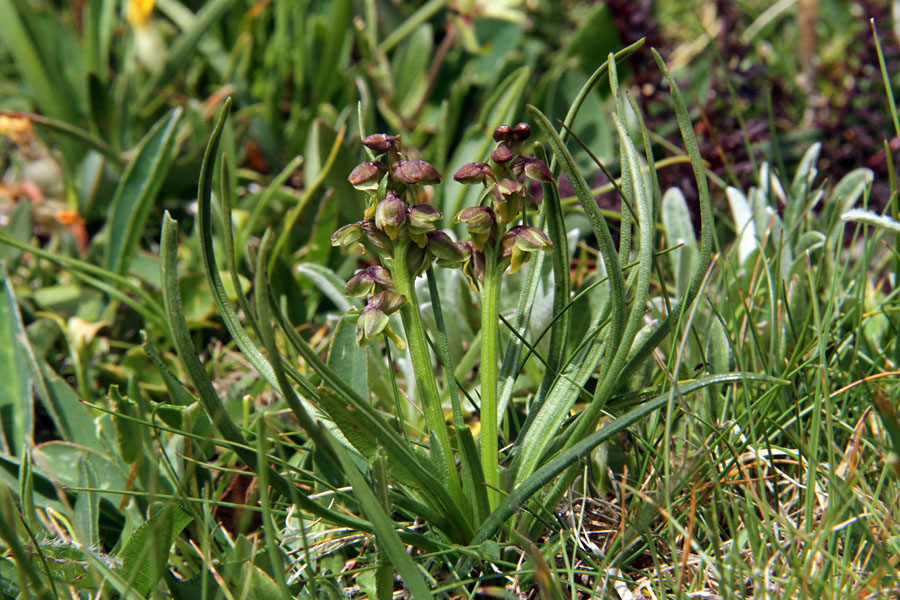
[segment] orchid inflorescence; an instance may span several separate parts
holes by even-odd
[[[349,280],[346,291],[349,296],[367,296],[367,305],[358,318],[357,342],[362,345],[382,332],[402,347],[403,343],[390,327],[388,316],[403,307],[411,290],[398,290],[394,284],[399,267],[405,269],[402,280],[419,277],[433,264],[447,268],[462,268],[473,288],[478,290],[484,282],[486,255],[490,255],[502,273],[508,265],[513,273],[529,260],[532,252],[552,250],[552,243],[542,230],[526,225],[510,226],[533,198],[523,178],[546,183],[554,180],[550,169],[538,158],[521,154],[520,150],[530,135],[530,127],[523,122],[511,127],[503,124],[495,129],[493,136],[498,143],[488,162],[475,162],[464,165],[454,175],[455,180],[464,184],[482,184],[486,190],[482,204],[465,208],[455,216],[454,222],[465,224],[470,240],[455,241],[449,232],[436,228],[443,214],[428,202],[430,186],[441,182],[441,175],[433,165],[423,160],[411,160],[403,153],[399,137],[387,134],[375,134],[365,137],[361,143],[377,154],[373,160],[362,162],[348,175],[348,180],[356,189],[367,193],[366,209],[363,220],[341,227],[332,235],[332,244],[336,246],[361,246],[376,256],[379,264],[361,269]]]

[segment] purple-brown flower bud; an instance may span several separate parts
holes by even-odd
[[[375,213],[375,224],[380,229],[392,240],[396,240],[400,232],[400,228],[404,223],[406,218],[407,206],[405,201],[401,199],[391,192],[389,192],[385,199],[378,203]]]
[[[507,162],[513,158],[513,153],[511,149],[504,143],[500,143],[495,150],[491,153],[491,159],[496,163],[501,164]]]
[[[511,132],[511,137],[514,143],[521,144],[529,138],[531,134],[531,129],[529,125],[523,121],[514,126]]]
[[[417,277],[423,274],[429,267],[434,256],[424,248],[417,245],[411,245],[408,252],[407,259],[410,271],[413,277]]]
[[[434,223],[442,218],[442,213],[433,206],[429,204],[417,204],[409,207],[407,214],[410,230],[416,233],[424,233],[435,229]]]
[[[511,128],[507,125],[500,125],[494,130],[493,135],[493,139],[498,142],[501,142],[509,140],[511,135]]]
[[[465,224],[475,246],[479,250],[483,250],[484,246],[496,229],[497,222],[493,210],[488,207],[476,206],[464,208],[455,218],[454,222]]]
[[[382,230],[378,229],[375,223],[372,219],[367,219],[359,223],[364,233],[366,241],[376,249],[376,252],[382,255],[390,255],[393,251],[393,245],[390,239]]]
[[[444,231],[436,230],[427,233],[428,242],[427,249],[436,259],[436,264],[441,267],[445,267],[450,268],[460,266],[468,257],[463,245],[453,242],[449,235]]]
[[[359,346],[364,346],[366,342],[383,332],[389,325],[389,319],[386,313],[375,306],[367,305],[360,316],[357,324],[356,337],[356,341]]]
[[[390,315],[397,311],[406,301],[406,296],[387,290],[385,290],[372,296],[368,301],[368,305],[377,308],[382,311],[387,315]]]
[[[489,165],[483,162],[473,162],[462,166],[454,175],[454,180],[460,183],[465,184],[483,183],[487,180],[493,180],[494,176],[493,171]]]
[[[394,178],[408,185],[439,183],[442,178],[432,164],[422,160],[401,161],[392,164],[392,174]]]
[[[358,190],[364,191],[377,189],[380,180],[387,169],[380,163],[376,161],[369,161],[362,163],[355,167],[348,177],[348,181]]]
[[[539,159],[529,156],[524,157],[520,157],[514,160],[511,166],[513,173],[517,176],[524,172],[529,179],[544,183],[549,183],[554,180],[552,173],[545,163]]]
[[[343,226],[333,233],[331,240],[332,246],[339,246],[344,247],[360,241],[363,237],[365,233],[361,221]]]
[[[365,296],[373,293],[377,284],[382,288],[393,288],[393,281],[389,270],[381,266],[376,265],[364,268],[357,272],[349,281],[346,288],[346,294],[349,296]]]
[[[363,145],[379,153],[384,153],[398,145],[399,139],[397,136],[381,133],[376,133],[368,136],[362,140]]]

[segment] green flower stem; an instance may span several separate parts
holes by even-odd
[[[488,499],[491,510],[497,507],[500,501],[500,482],[498,464],[498,423],[497,406],[499,339],[499,308],[503,266],[498,263],[498,248],[485,247],[485,269],[482,293],[482,313],[481,332],[482,338],[480,374],[481,384],[481,431],[480,436],[482,468],[487,486]]]
[[[411,241],[408,237],[395,241],[391,272],[396,292],[406,297],[406,303],[401,307],[400,312],[405,332],[417,386],[423,407],[427,428],[437,439],[433,440],[440,448],[440,453],[444,462],[443,469],[446,473],[446,480],[452,496],[460,505],[462,501],[460,484],[447,426],[445,421],[429,348],[421,317],[413,279],[410,274],[408,255]]]

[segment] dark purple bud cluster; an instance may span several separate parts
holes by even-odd
[[[507,232],[506,228],[518,219],[526,200],[533,200],[523,178],[544,183],[551,183],[554,177],[548,166],[538,158],[521,154],[521,148],[532,132],[527,123],[520,123],[514,126],[500,125],[493,131],[493,138],[498,144],[491,154],[489,162],[475,162],[464,165],[454,174],[454,181],[465,184],[481,184],[489,191],[486,195],[490,205],[464,208],[455,218],[453,222],[465,224],[471,239],[470,255],[467,264],[467,274],[472,281],[483,279],[486,248],[495,248],[499,241],[499,253],[493,252],[499,262],[509,261],[510,271],[514,272],[529,260],[533,251],[552,251],[552,244],[544,233],[532,227],[514,227]]]
[[[498,144],[491,154],[490,163],[477,162],[464,165],[453,175],[456,181],[466,184],[482,184],[489,189],[492,200],[492,208],[503,223],[510,224],[517,218],[524,200],[531,199],[528,189],[521,181],[522,174],[529,179],[541,182],[553,182],[552,171],[542,161],[532,156],[524,156],[520,154],[520,149],[531,133],[530,126],[524,122],[514,126],[500,125],[494,130],[493,137]]]
[[[378,264],[361,269],[347,282],[347,295],[369,297],[365,309],[360,313],[357,330],[357,341],[362,344],[383,332],[399,344],[404,343],[390,331],[387,317],[401,307],[406,298],[394,288],[393,269],[399,268],[394,256],[398,249],[404,251],[403,266],[413,278],[421,275],[434,263],[442,267],[459,267],[468,260],[470,253],[465,245],[455,241],[438,227],[443,216],[439,210],[427,202],[429,193],[425,186],[440,183],[442,176],[433,165],[423,160],[411,159],[405,155],[398,136],[380,133],[366,136],[361,143],[376,154],[375,159],[361,163],[349,174],[348,181],[357,189],[367,193],[367,206],[363,220],[343,226],[332,234],[332,246],[361,246],[364,253],[371,250]],[[485,163],[483,176],[492,170]]]

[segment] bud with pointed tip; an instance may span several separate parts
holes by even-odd
[[[535,181],[546,183],[550,183],[554,180],[553,175],[548,166],[542,160],[532,157],[527,157],[524,167],[525,176]]]
[[[494,179],[494,175],[493,171],[489,165],[483,162],[473,162],[462,166],[454,175],[454,180],[463,184],[469,184],[482,183]]]
[[[521,207],[521,202],[524,196],[524,187],[519,181],[509,178],[505,178],[496,185],[492,191],[495,200],[494,205],[495,210],[505,224],[512,223],[517,217]]]
[[[405,161],[401,160],[396,162],[392,165],[392,174],[394,178],[408,185],[439,183],[442,178],[433,165],[424,160],[413,160]]]
[[[380,229],[392,240],[396,240],[400,233],[400,229],[406,219],[407,206],[405,201],[401,199],[391,192],[389,192],[385,199],[378,203],[375,213],[375,224]]]
[[[468,257],[465,247],[458,243],[453,242],[449,235],[443,231],[438,230],[428,232],[427,236],[428,240],[427,250],[436,258],[436,264],[441,267],[448,268],[456,267],[464,263]]]
[[[373,219],[367,219],[359,223],[364,233],[366,241],[373,246],[378,254],[385,256],[389,256],[393,251],[393,245],[390,238],[381,230],[377,228]]]
[[[548,236],[542,231],[534,227],[522,226],[512,227],[502,240],[502,250],[501,259],[510,258],[510,273],[515,273],[519,268],[530,260],[532,253],[539,251],[552,251],[553,245]]]
[[[434,223],[442,218],[442,213],[430,204],[417,204],[409,207],[407,214],[410,229],[423,233],[436,229]]]
[[[388,290],[384,290],[372,296],[369,300],[368,305],[378,308],[388,315],[395,313],[407,301],[405,296]]]
[[[346,294],[349,296],[365,296],[373,293],[377,284],[380,288],[388,289],[393,287],[393,281],[390,272],[385,267],[375,265],[359,270],[349,281],[346,288]]]
[[[368,136],[362,140],[363,145],[379,153],[384,153],[398,145],[399,139],[397,136],[381,133],[376,133]]]
[[[343,226],[333,233],[331,237],[331,245],[344,247],[359,242],[363,237],[365,233],[361,221]]]
[[[417,204],[410,207],[407,212],[408,229],[411,239],[422,248],[427,244],[427,238],[425,234],[436,229],[435,224],[442,216],[441,212],[429,204]]]
[[[348,181],[353,185],[355,189],[362,191],[369,191],[377,189],[381,178],[387,169],[380,163],[376,161],[368,161],[360,164],[355,167],[348,177]]]
[[[500,143],[497,147],[491,154],[491,158],[494,162],[500,164],[505,163],[513,158],[513,153],[511,149],[504,143]]]
[[[493,210],[488,207],[476,206],[464,208],[455,218],[453,222],[465,224],[475,246],[479,250],[483,250],[484,246],[496,229],[497,223]]]
[[[389,318],[383,311],[376,307],[367,305],[360,316],[357,323],[356,338],[357,345],[361,347],[369,340],[374,338],[385,330],[389,325]]]

